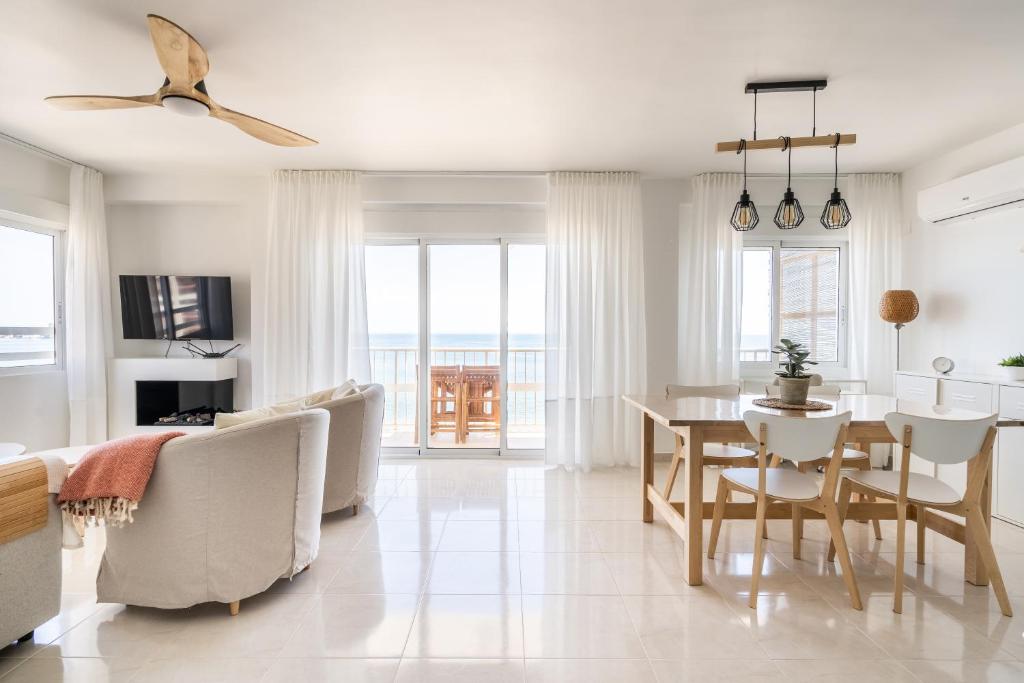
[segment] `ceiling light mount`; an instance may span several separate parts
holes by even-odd
[[[800,92],[824,90],[828,83],[827,79],[811,79],[807,80],[782,81],[760,82],[751,82],[746,84],[745,89],[746,94],[789,92]]]

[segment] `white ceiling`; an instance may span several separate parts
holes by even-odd
[[[751,135],[752,98],[742,92],[746,81],[828,76],[829,88],[818,95],[818,130],[858,133],[858,145],[840,150],[841,170],[897,170],[1024,120],[1024,43],[1019,39],[1024,6],[1019,0],[704,1],[682,0],[362,0],[156,0],[143,4],[130,0],[5,0],[0,6],[0,131],[110,172],[221,172],[261,174],[272,168],[352,168],[372,170],[534,171],[554,169],[633,169],[652,176],[685,176],[704,170],[739,170],[735,156],[713,154],[713,142]],[[42,101],[52,94],[140,94],[154,92],[164,79],[149,43],[145,12],[165,15],[195,35],[210,54],[209,92],[219,103],[319,139],[317,148],[286,149],[269,146],[215,120],[183,118],[160,108],[99,112],[62,112]],[[759,98],[759,137],[810,134],[810,93],[764,95]],[[798,172],[830,171],[831,155],[823,150],[796,150],[793,169]],[[784,172],[784,155],[762,151],[750,157],[751,172]]]

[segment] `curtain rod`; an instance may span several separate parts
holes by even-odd
[[[0,132],[0,140],[34,153],[67,166],[78,165],[97,170],[91,166],[73,160],[10,135]]]

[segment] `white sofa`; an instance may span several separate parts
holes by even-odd
[[[264,591],[279,578],[295,576],[314,560],[318,551],[330,415],[325,410],[307,410],[171,440],[163,446],[144,496],[134,514],[134,522],[121,528],[107,528],[107,543],[97,579],[98,601],[164,608],[181,608],[212,601],[230,604],[232,615],[238,611],[238,601]]]
[[[358,386],[358,392],[341,398],[314,404],[310,408],[327,410],[330,414],[327,463],[322,511],[326,513],[350,507],[355,511],[373,492],[377,478],[385,399],[383,386],[377,383]]]
[[[0,545],[0,649],[15,640],[29,640],[35,628],[57,615],[60,610],[62,581],[61,562],[62,530],[61,513],[55,499],[66,476],[67,466],[63,461],[53,456],[39,457],[47,467],[49,494],[47,522],[45,526],[30,533]]]

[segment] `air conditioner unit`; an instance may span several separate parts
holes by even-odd
[[[976,217],[983,213],[1012,208],[1024,208],[1024,156],[923,190],[918,193],[918,212],[921,218],[935,224],[945,224]]]

